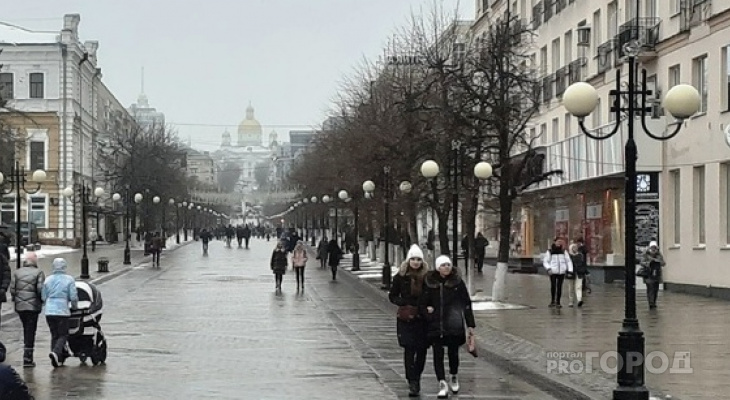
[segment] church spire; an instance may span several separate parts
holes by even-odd
[[[137,106],[140,107],[145,108],[149,108],[149,102],[147,97],[144,91],[144,68],[142,65],[141,70],[141,91],[137,101]]]

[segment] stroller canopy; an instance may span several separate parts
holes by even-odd
[[[95,285],[84,281],[76,281],[76,287],[79,300],[76,309],[83,310],[93,313],[100,311],[102,309],[103,305],[101,294]]]

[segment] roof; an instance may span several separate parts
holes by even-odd
[[[59,42],[59,32],[43,31],[34,31],[5,22],[0,21],[0,43],[24,44],[55,43]]]

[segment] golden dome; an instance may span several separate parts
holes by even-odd
[[[262,135],[262,125],[254,118],[254,108],[249,104],[246,110],[246,118],[239,124],[238,131],[238,146],[255,145],[261,145]]]

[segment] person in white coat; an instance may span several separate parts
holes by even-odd
[[[551,284],[551,301],[549,305],[550,308],[556,307],[561,308],[562,287],[565,279],[566,274],[573,274],[573,265],[569,254],[565,247],[565,243],[563,239],[558,237],[554,241],[551,247],[546,253],[543,260],[543,265],[549,275]]]

